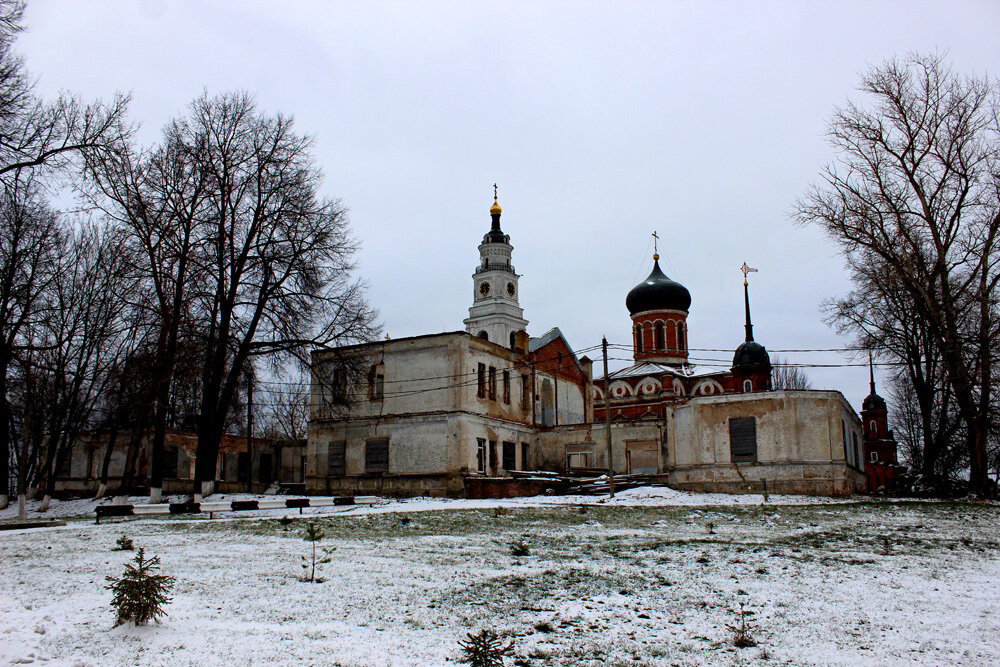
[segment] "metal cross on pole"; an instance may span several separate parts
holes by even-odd
[[[658,255],[658,248],[657,244],[659,236],[655,230],[652,234],[652,235],[654,242],[654,254]]]
[[[759,270],[750,267],[744,262],[740,269],[744,276],[744,285],[747,286],[747,275],[752,272],[756,272]]]

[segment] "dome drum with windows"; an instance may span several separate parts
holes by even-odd
[[[626,305],[633,322],[634,357],[636,361],[651,361],[674,365],[686,365],[688,355],[686,319],[691,302],[691,296],[687,288],[665,275],[658,264],[659,254],[654,254],[654,266],[648,277],[630,290],[626,298]]]

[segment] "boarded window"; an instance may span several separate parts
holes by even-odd
[[[328,448],[327,473],[328,477],[343,477],[346,473],[346,441],[331,441]]]
[[[489,465],[491,474],[496,474],[497,464],[498,466],[497,453],[497,442],[490,440],[489,443]]]
[[[389,438],[378,438],[366,441],[365,456],[365,469],[367,473],[384,473],[388,472],[389,453]]]
[[[272,475],[272,455],[265,453],[260,455],[258,471],[259,478],[258,479],[259,482],[268,484],[274,481]]]
[[[178,468],[178,450],[177,446],[165,445],[164,448],[163,471],[162,476],[168,479],[176,479]]]
[[[486,473],[486,440],[482,438],[477,438],[477,471],[480,473]]]
[[[56,476],[62,478],[67,478],[71,476],[72,465],[72,449],[68,452],[59,452],[56,457],[58,461]]]
[[[478,389],[477,394],[479,398],[485,398],[486,394],[485,371],[485,364],[479,362],[477,372],[477,377]]]
[[[863,463],[863,459],[861,455],[858,436],[856,432],[852,432],[853,445],[854,451],[854,460],[857,467],[861,468]]]
[[[511,399],[510,380],[510,373],[508,370],[504,370],[502,376],[503,402],[509,404]]]
[[[506,470],[516,470],[516,448],[515,443],[506,441],[503,444],[503,456],[502,467]]]
[[[529,462],[529,456],[528,443],[521,443],[521,469],[524,470],[530,469]]]
[[[496,367],[490,366],[488,371],[489,387],[489,396],[490,400],[496,400],[497,392],[497,380]]]
[[[248,479],[249,465],[249,455],[245,452],[241,452],[237,454],[237,481],[242,482],[246,482]]]
[[[745,417],[743,418],[730,418],[729,423],[731,454],[731,461],[736,462],[757,462],[756,417]]]
[[[529,406],[530,386],[530,379],[528,374],[521,374],[521,401],[522,409],[527,410]]]

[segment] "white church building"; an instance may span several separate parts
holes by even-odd
[[[473,300],[463,331],[423,335],[313,352],[312,361],[312,396],[305,479],[310,493],[373,493],[393,495],[454,495],[531,492],[531,487],[510,478],[510,471],[546,470],[559,472],[607,468],[605,417],[610,419],[615,472],[654,474],[671,486],[693,490],[739,492],[767,487],[770,492],[846,495],[865,488],[860,419],[839,391],[773,391],[770,382],[771,365],[764,346],[754,341],[746,286],[746,338],[735,350],[732,370],[700,374],[687,361],[687,316],[692,298],[685,287],[663,275],[655,255],[652,274],[626,296],[633,323],[635,364],[595,380],[590,358],[576,356],[558,327],[532,338],[519,301],[519,276],[513,268],[511,238],[500,229],[501,209],[496,197],[490,209],[491,226],[479,246],[479,262],[473,275]]]

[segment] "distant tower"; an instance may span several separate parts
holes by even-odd
[[[744,263],[741,269],[744,275],[745,319],[745,341],[737,349],[734,355],[732,370],[735,381],[735,392],[740,393],[748,393],[756,391],[765,391],[771,389],[771,374],[772,368],[767,351],[764,346],[754,341],[749,303],[747,274],[756,270]]]
[[[634,355],[635,361],[651,361],[676,366],[686,365],[688,356],[688,348],[686,319],[691,302],[690,292],[683,285],[667,277],[660,268],[655,243],[658,238],[654,231],[654,266],[649,276],[630,291],[625,300],[632,320]]]
[[[474,302],[469,311],[469,317],[464,320],[467,332],[511,349],[515,348],[515,334],[526,329],[528,323],[523,317],[523,309],[519,307],[518,275],[511,264],[512,248],[509,242],[509,236],[503,233],[500,227],[501,208],[497,198],[497,186],[494,184],[494,202],[490,209],[492,222],[491,229],[484,237],[479,247],[480,263],[473,276]]]
[[[870,393],[863,401],[861,415],[863,426],[863,434],[865,458],[865,469],[868,479],[868,488],[872,491],[884,486],[905,469],[898,465],[897,446],[893,433],[888,429],[887,414],[887,405],[884,399],[877,394],[874,380],[873,361],[870,355]]]

